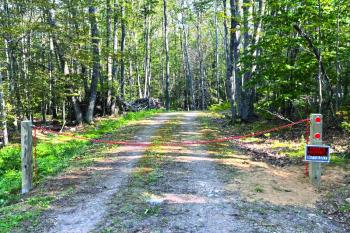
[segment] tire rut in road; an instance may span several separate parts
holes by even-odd
[[[77,192],[53,204],[49,211],[41,218],[42,222],[39,226],[35,228],[35,232],[60,232],[69,233],[67,232],[78,233],[89,232],[94,228],[97,223],[101,221],[108,208],[108,204],[113,196],[119,189],[123,183],[125,183],[133,168],[139,159],[145,153],[145,148],[136,148],[129,146],[122,146],[117,148],[118,153],[112,154],[113,159],[105,161],[105,165],[101,160],[98,164],[91,165],[99,171],[93,179],[84,184],[77,184]],[[144,127],[134,138],[138,142],[146,142],[151,140],[152,136],[156,134],[157,129],[168,120],[171,118],[171,114],[162,114],[149,120],[149,125]]]

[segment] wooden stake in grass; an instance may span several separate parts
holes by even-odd
[[[33,162],[32,153],[33,147],[32,126],[32,122],[30,121],[22,121],[21,124],[21,149],[22,171],[22,194],[28,193],[32,188],[33,186],[32,180],[33,172],[33,167],[32,160]]]

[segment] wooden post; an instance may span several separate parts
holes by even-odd
[[[310,145],[323,145],[322,138],[322,134],[323,116],[320,114],[311,114],[310,119]],[[313,184],[317,186],[320,184],[321,178],[321,163],[319,162],[309,162],[309,174],[310,182]]]
[[[32,160],[33,162],[32,153],[33,146],[32,127],[32,122],[30,121],[22,121],[21,124],[21,148],[22,170],[22,194],[28,193],[32,188],[33,186],[32,180],[33,174],[33,167]]]

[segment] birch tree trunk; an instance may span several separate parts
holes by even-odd
[[[340,40],[339,36],[340,28],[339,17],[340,5],[338,2],[336,17],[336,22],[337,26],[336,33],[336,86],[335,107],[335,111],[338,112],[340,103],[341,93],[340,73],[341,69],[339,59],[339,44]]]
[[[110,0],[106,0],[106,40],[107,54],[106,61],[107,81],[107,92],[106,107],[104,111],[105,114],[106,110],[108,114],[111,114],[112,96],[112,88],[113,70],[112,72],[113,66],[113,61],[111,55],[111,43],[112,39],[111,26],[111,21],[112,11],[111,4]]]
[[[194,86],[193,81],[192,69],[189,57],[188,46],[189,48],[188,42],[189,32],[188,28],[186,28],[185,14],[182,11],[182,25],[184,41],[184,48],[183,46],[185,60],[187,73],[186,74],[187,78],[187,82],[189,97],[189,101],[190,110],[195,110],[196,103],[195,102]],[[182,5],[183,7],[185,3],[184,0],[182,0]]]
[[[117,79],[118,81],[117,75],[118,77],[118,66],[117,62],[118,62],[117,58],[118,48],[118,7],[118,0],[114,0],[113,19],[113,44],[112,73],[111,90],[111,94],[113,101],[111,99],[111,114],[115,114],[116,112],[116,102],[115,83]]]
[[[200,23],[201,19],[201,11],[200,13],[198,9],[197,16],[197,46],[198,52],[199,70],[199,84],[201,95],[201,106],[200,104],[201,110],[203,110],[205,109],[205,100],[204,73],[204,63],[202,47],[202,40]]]
[[[145,6],[145,53],[144,72],[144,90],[143,95],[144,93],[144,98],[148,97],[148,86],[149,82],[150,56],[150,41],[151,25],[150,12],[151,8],[150,3],[146,3],[149,5]]]
[[[219,104],[220,100],[220,89],[219,70],[219,34],[218,17],[217,18],[218,10],[218,0],[215,0],[215,14],[214,18],[215,32],[215,56],[214,67],[214,71],[216,83],[216,95],[217,101]]]
[[[3,88],[3,80],[2,73],[0,70],[0,117],[1,127],[3,139],[3,145],[5,145],[6,146],[9,142],[8,137],[6,113],[5,102]],[[0,67],[1,69],[1,65]]]
[[[126,31],[125,12],[125,3],[126,2],[122,1],[121,6],[121,31],[122,35],[121,36],[121,80],[120,87],[121,93],[120,93],[123,100],[125,97],[125,49]]]
[[[166,102],[166,110],[169,111],[170,109],[170,95],[169,91],[170,77],[170,62],[169,51],[168,32],[168,28],[167,9],[167,0],[163,0],[164,18],[164,42],[166,57],[166,86],[165,90]]]

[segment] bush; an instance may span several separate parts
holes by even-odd
[[[228,102],[223,102],[225,103],[211,105],[209,108],[210,111],[216,112],[225,111],[230,109],[230,103]]]
[[[342,121],[341,126],[346,132],[350,133],[350,115],[349,111],[345,109],[342,109],[336,113],[337,117]]]
[[[20,168],[21,164],[20,149],[19,145],[12,145],[5,147],[0,150],[0,177],[9,170],[16,170]]]
[[[16,193],[21,187],[21,172],[17,170],[8,170],[1,176],[0,185],[0,206],[6,205],[7,204],[12,201],[17,197]]]

